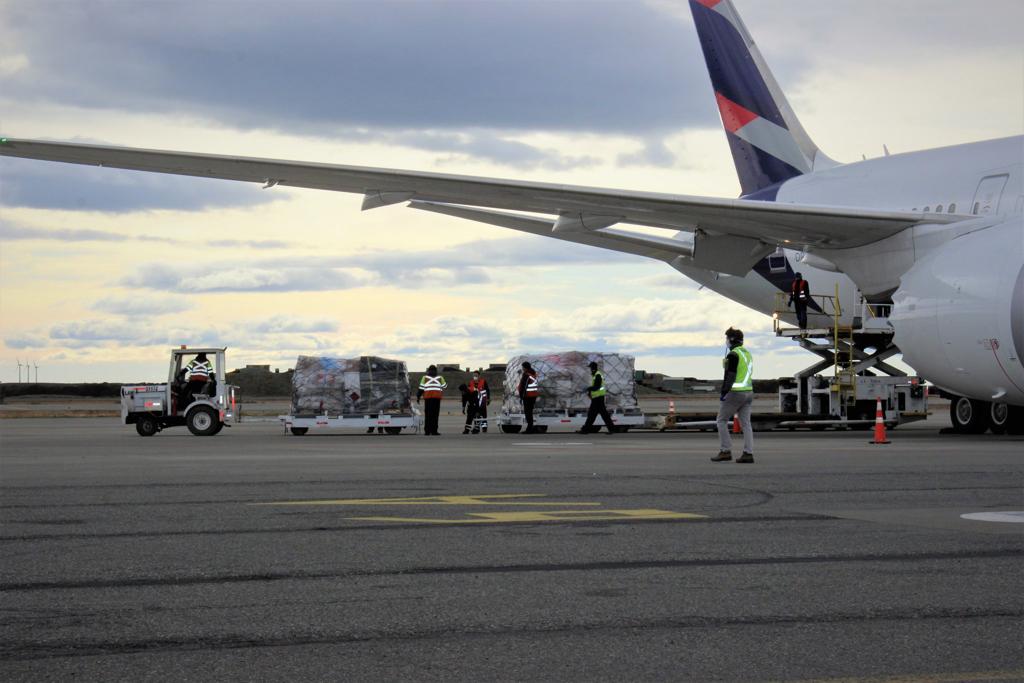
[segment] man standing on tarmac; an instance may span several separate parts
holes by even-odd
[[[537,374],[529,362],[522,362],[522,372],[517,392],[522,401],[526,423],[525,434],[532,434],[537,432],[534,426],[533,410],[539,395],[539,384],[537,378]]]
[[[801,330],[807,330],[807,308],[810,298],[809,285],[807,281],[802,278],[802,273],[797,272],[791,284],[791,295],[788,302],[789,305],[795,305],[795,310],[799,326]]]
[[[605,397],[607,393],[607,389],[597,363],[592,361],[588,364],[592,374],[592,384],[586,391],[591,400],[586,421],[579,433],[589,433],[592,429],[596,432],[601,428],[594,428],[596,417],[600,414],[610,436],[615,432],[615,428],[605,405]]]
[[[470,418],[467,411],[466,432],[472,427],[472,433],[476,434],[480,432],[487,433],[488,423],[487,409],[489,402],[489,385],[479,369],[473,375],[468,387],[471,396],[471,400],[475,400],[474,418]]]
[[[425,403],[425,412],[424,435],[439,435],[438,428],[438,423],[440,408],[443,392],[447,385],[443,377],[439,375],[436,365],[429,365],[426,374],[421,377],[417,397],[417,402],[423,399]]]
[[[731,327],[725,333],[729,351],[723,361],[725,370],[720,399],[720,408],[717,419],[717,426],[720,442],[720,450],[717,456],[710,458],[714,462],[732,461],[731,448],[730,424],[734,415],[738,416],[744,439],[744,450],[742,456],[737,459],[737,463],[753,463],[753,441],[751,421],[751,414],[753,399],[753,366],[751,353],[743,346],[744,335],[742,331]]]

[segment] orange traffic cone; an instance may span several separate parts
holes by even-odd
[[[732,433],[737,434],[741,433],[740,423],[738,417],[738,415],[734,415],[734,418],[732,428]]]
[[[873,444],[888,444],[891,442],[887,439],[886,430],[882,409],[882,401],[880,397],[876,400],[876,414],[874,430],[874,439],[868,443]]]

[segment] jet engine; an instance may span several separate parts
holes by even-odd
[[[996,406],[1010,407],[1011,421],[1018,422],[1024,415],[1024,316],[1024,219],[1016,217],[1010,221],[958,236],[919,260],[902,276],[899,287],[893,296],[894,306],[890,320],[895,332],[895,341],[905,361],[921,375],[948,392],[969,400],[961,412],[969,420],[972,406],[977,413],[992,409],[992,418],[987,416],[981,431],[990,426],[997,428]],[[955,404],[953,414],[954,425],[959,427]]]

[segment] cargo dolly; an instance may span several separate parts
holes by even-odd
[[[310,430],[330,430],[339,429],[360,430],[367,432],[381,430],[386,434],[398,435],[405,429],[411,429],[418,434],[422,417],[414,414],[400,414],[376,413],[374,414],[340,415],[280,415],[279,419],[286,431],[296,436],[306,435]]]
[[[545,433],[551,428],[579,429],[584,425],[587,415],[586,411],[545,411],[534,414],[534,423],[536,430],[540,433]],[[646,419],[645,415],[639,411],[633,411],[609,410],[612,420],[617,432],[625,432],[632,428],[640,428],[644,426]],[[496,421],[503,433],[518,433],[524,429],[526,424],[525,413],[499,413]],[[598,417],[595,426],[604,428],[603,421]]]

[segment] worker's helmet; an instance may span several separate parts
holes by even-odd
[[[725,335],[730,346],[742,344],[744,340],[744,334],[741,330],[730,327],[726,330]]]

